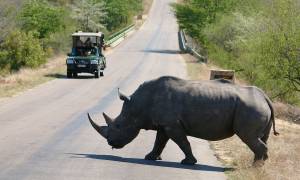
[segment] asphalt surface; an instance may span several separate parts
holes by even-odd
[[[119,180],[124,179],[128,180],[161,179],[225,179],[224,170],[215,157],[207,142],[199,139],[189,138],[195,157],[199,160],[195,166],[184,166],[179,163],[184,157],[182,152],[173,142],[169,141],[162,155],[163,160],[155,162],[143,160],[144,156],[151,150],[155,139],[155,132],[142,130],[138,137],[131,143],[119,150],[112,150],[105,140],[93,130],[87,119],[86,113],[89,112],[99,125],[105,124],[101,115],[103,111],[114,117],[120,112],[122,104],[117,95],[117,87],[129,96],[144,81],[156,78],[165,75],[171,75],[183,78],[187,78],[185,63],[179,52],[176,20],[169,5],[173,0],[154,0],[148,19],[140,29],[106,56],[108,67],[103,78],[95,79],[91,76],[85,74],[77,79],[67,79],[64,74],[59,78],[27,91],[16,97],[0,102],[0,180],[7,180],[14,179],[19,180],[50,179],[112,179]]]

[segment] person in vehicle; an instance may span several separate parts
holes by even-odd
[[[78,38],[76,42],[76,47],[82,47],[83,46],[83,42]]]
[[[87,38],[87,39],[84,44],[85,44],[86,47],[92,47],[93,44],[90,38]]]

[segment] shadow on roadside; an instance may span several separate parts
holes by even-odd
[[[65,74],[55,73],[53,74],[46,74],[45,77],[55,78],[60,79],[67,79],[67,76]]]
[[[235,169],[233,168],[226,168],[214,166],[199,164],[191,165],[193,166],[187,165],[183,165],[179,163],[175,162],[163,161],[151,161],[142,159],[134,158],[125,158],[117,156],[109,155],[86,154],[84,154],[68,153],[66,154],[74,155],[70,157],[73,158],[87,158],[101,160],[113,161],[127,163],[137,164],[153,166],[165,167],[183,169],[193,170],[206,171],[223,172],[228,171],[232,171]]]
[[[81,75],[76,76],[78,77],[67,78],[66,74],[56,73],[52,74],[46,74],[45,77],[47,77],[59,79],[94,79],[94,76],[92,75],[85,75],[87,74]]]

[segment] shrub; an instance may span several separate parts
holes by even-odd
[[[226,12],[236,4],[239,0],[228,0],[224,1],[214,0],[185,0],[183,4],[173,4],[178,23],[179,23],[180,28],[185,29],[186,29],[187,33],[198,40],[199,41],[204,42],[206,38],[203,34],[202,31],[208,24],[212,24],[216,19],[218,13],[224,13]]]
[[[299,95],[300,87],[300,6],[299,1],[295,0],[252,0],[241,3],[236,3],[240,0],[225,1],[230,3],[223,4],[216,0],[185,0],[183,4],[174,6],[180,27],[185,28],[189,34],[194,38],[200,40],[203,46],[207,48],[210,59],[216,62],[223,67],[237,70],[239,75],[247,80],[251,83],[264,89],[272,98],[295,104],[300,103]]]
[[[37,67],[42,64],[45,63],[45,59],[44,52],[42,48],[39,43],[39,40],[35,38],[31,32],[27,33],[22,32],[18,30],[15,30],[8,35],[5,41],[1,44],[0,49],[0,67],[4,69],[9,69],[9,71],[18,70],[23,66],[28,67],[34,68]]]
[[[30,0],[26,1],[22,8],[20,13],[19,14],[19,19],[21,23],[21,29],[27,31],[25,32],[33,31],[37,32],[39,38],[43,38],[47,37],[52,33],[54,33],[60,31],[63,27],[64,29],[64,20],[63,22],[64,13],[63,9],[56,7],[50,5],[47,1],[43,0]]]
[[[114,31],[123,27],[131,23],[132,23],[133,17],[135,15],[141,12],[142,12],[142,0],[104,0],[106,4],[106,7],[107,17],[104,22],[106,26],[109,31]]]

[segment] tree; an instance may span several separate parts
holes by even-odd
[[[16,12],[14,7],[8,3],[3,1],[1,2],[0,0],[0,43],[4,40],[6,36],[15,26],[14,19],[15,15],[15,11]]]
[[[52,6],[46,1],[44,0],[27,0],[23,6],[19,15],[19,19],[21,23],[21,29],[27,32],[32,31],[37,33],[39,38],[44,38],[48,37],[51,33],[54,33],[59,31],[64,28],[64,10],[60,8]]]
[[[99,0],[77,0],[72,8],[73,9],[73,13],[72,14],[74,19],[76,19],[81,28],[85,31],[94,31],[98,29],[102,29],[106,27],[102,24],[103,19],[106,18],[105,4],[103,1]]]
[[[227,11],[228,9],[233,7],[233,4],[237,3],[240,0],[225,0],[227,1],[221,0],[185,0],[184,3],[180,4],[173,4],[178,23],[179,23],[180,28],[185,29],[188,33],[190,35],[198,40],[203,41],[204,39],[204,35],[202,34],[202,30],[209,24],[213,23],[216,19],[216,17],[218,13]]]
[[[113,31],[125,26],[132,22],[133,18],[133,16],[141,12],[142,10],[142,4],[143,4],[141,0],[105,0],[106,4],[107,17],[105,20],[106,26],[109,31]]]

